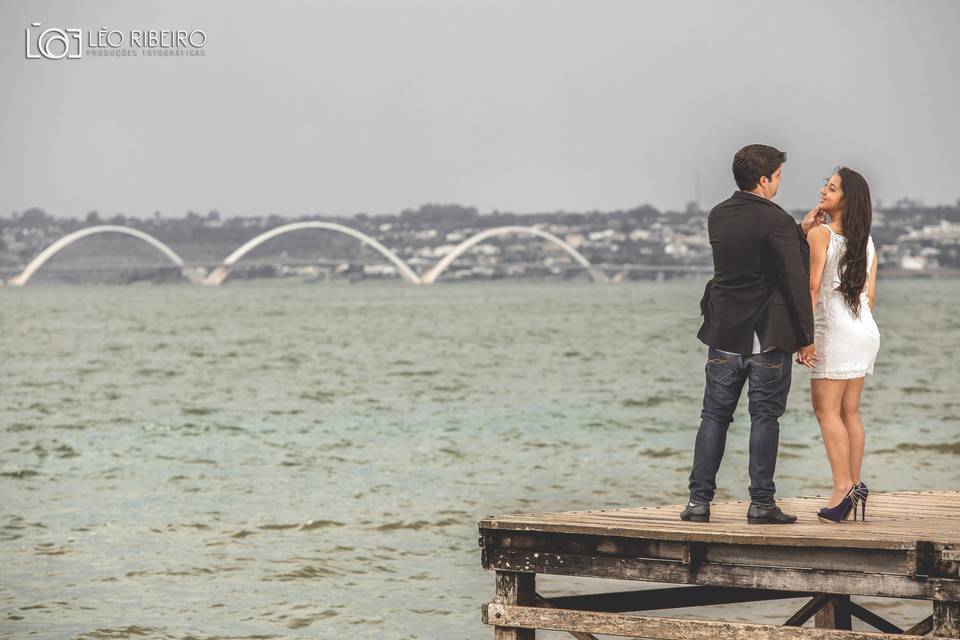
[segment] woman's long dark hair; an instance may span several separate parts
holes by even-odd
[[[840,281],[839,290],[856,317],[860,316],[860,296],[865,286],[867,277],[867,248],[872,222],[872,207],[869,187],[863,176],[857,172],[846,167],[840,167],[836,172],[840,178],[843,195],[843,213],[842,222],[846,248],[839,267]]]

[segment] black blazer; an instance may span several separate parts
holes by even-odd
[[[754,331],[758,335],[762,350],[772,346],[789,354],[814,341],[814,324],[809,287],[809,247],[799,226],[789,214],[770,200],[748,192],[736,191],[730,198],[714,207],[708,216],[708,229],[714,264],[714,277],[707,283],[701,303],[701,313],[705,317],[697,337],[704,343],[721,350],[747,355],[752,352]]]

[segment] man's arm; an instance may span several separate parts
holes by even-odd
[[[805,242],[801,231],[789,215],[785,214],[777,218],[770,240],[776,258],[781,290],[795,320],[795,332],[801,347],[814,342],[814,322],[809,287],[809,281],[805,266],[801,249],[801,243]]]

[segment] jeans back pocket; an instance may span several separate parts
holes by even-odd
[[[727,382],[736,375],[739,365],[739,355],[726,354],[712,347],[708,348],[708,356],[705,371],[707,378],[714,382],[721,383]]]
[[[775,383],[783,377],[785,368],[790,366],[788,361],[789,355],[784,352],[777,350],[774,350],[759,354],[756,354],[751,357],[751,362],[749,375],[751,383],[756,386],[763,386]]]

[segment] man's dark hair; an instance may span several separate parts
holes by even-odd
[[[759,144],[751,144],[742,148],[735,154],[732,167],[735,180],[739,189],[749,192],[758,185],[761,175],[771,179],[773,174],[786,160],[786,153],[770,146]]]

